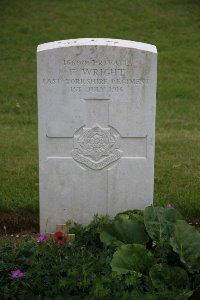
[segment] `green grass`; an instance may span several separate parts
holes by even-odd
[[[155,44],[158,49],[158,79],[157,102],[156,153],[155,168],[155,203],[164,205],[169,201],[174,203],[184,214],[194,218],[200,216],[200,205],[199,201],[200,189],[200,82],[199,78],[200,62],[199,50],[200,46],[200,36],[199,32],[200,20],[200,2],[195,0],[62,0],[11,0],[0,0],[0,39],[0,124],[0,211],[22,211],[38,212],[38,186],[37,118],[36,73],[36,45],[43,43],[56,40],[84,37],[106,37],[126,39]]]

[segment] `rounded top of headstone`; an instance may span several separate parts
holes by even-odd
[[[146,51],[154,53],[157,53],[157,49],[156,46],[149,44],[138,42],[127,40],[116,39],[104,38],[81,38],[77,39],[72,39],[57,41],[42,44],[38,45],[37,52],[48,50],[50,50],[58,48],[80,46],[110,46],[130,48]]]

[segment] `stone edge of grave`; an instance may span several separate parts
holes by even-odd
[[[37,49],[37,53],[38,52],[55,49],[60,48],[72,47],[79,46],[112,46],[126,48],[131,48],[145,51],[150,52],[157,54],[157,49],[155,45],[127,40],[116,39],[106,38],[81,38],[77,39],[72,39],[50,42],[38,45]]]

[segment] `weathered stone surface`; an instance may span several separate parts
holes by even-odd
[[[40,181],[40,219],[41,231],[54,231],[56,224],[72,219],[83,224],[88,223],[95,213],[114,215],[120,211],[137,208],[143,208],[153,202],[155,122],[156,96],[156,72],[157,54],[155,46],[131,41],[104,39],[78,39],[46,43],[38,46],[38,96],[39,118],[39,147]]]

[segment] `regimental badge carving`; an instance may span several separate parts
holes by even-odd
[[[115,129],[111,127],[107,128],[103,128],[96,124],[91,128],[81,127],[74,135],[74,148],[72,151],[72,157],[78,162],[82,163],[90,168],[95,170],[99,170],[120,159],[122,152],[119,148],[119,141],[120,135]]]

